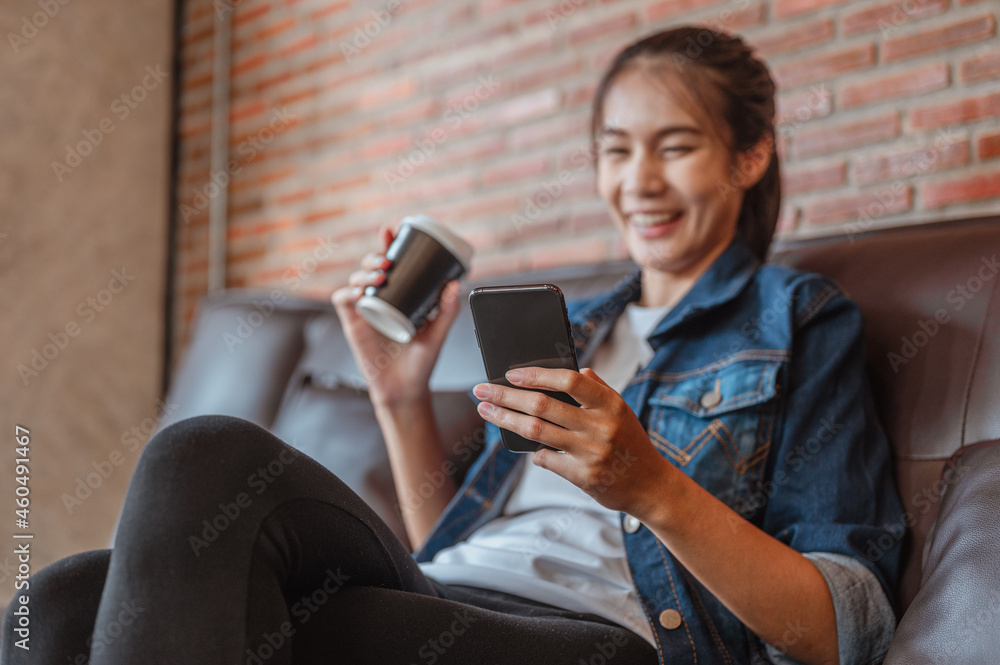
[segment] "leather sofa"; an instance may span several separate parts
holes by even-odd
[[[870,374],[880,417],[895,452],[898,489],[906,511],[904,523],[892,527],[893,537],[904,539],[905,573],[895,602],[902,618],[885,663],[1000,663],[1000,445],[1000,347],[1000,217],[940,222],[776,244],[769,260],[830,276],[859,304],[866,318]],[[355,366],[331,304],[275,292],[230,290],[208,295],[200,305],[190,345],[171,384],[163,426],[189,416],[211,413],[232,414],[262,425],[339,474],[405,540],[384,446],[365,391],[364,371]],[[444,450],[460,477],[483,444],[483,428],[467,391],[485,378],[467,306],[450,333],[431,381],[435,412],[442,426]],[[570,299],[605,290],[632,267],[630,262],[612,262],[492,278],[487,283],[555,282]],[[892,543],[870,543],[869,556],[876,557]],[[384,361],[388,363],[399,348],[386,341]]]

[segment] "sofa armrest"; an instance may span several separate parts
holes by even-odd
[[[1000,440],[975,445],[961,450],[941,474],[945,489],[937,520],[927,541],[921,588],[898,625],[885,665],[900,665],[914,663],[953,665],[995,662],[1000,651]]]

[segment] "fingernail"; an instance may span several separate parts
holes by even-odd
[[[478,406],[478,410],[481,415],[486,416],[490,415],[493,412],[494,406],[487,402],[481,402]]]
[[[505,376],[510,382],[515,383],[520,382],[523,377],[523,372],[518,369],[514,369],[507,372]]]
[[[484,384],[479,384],[474,387],[473,391],[476,397],[483,399],[488,398],[490,393],[490,389],[488,385]]]

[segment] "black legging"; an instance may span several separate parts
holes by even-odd
[[[174,424],[152,438],[139,461],[124,503],[114,549],[75,554],[40,571],[30,579],[31,651],[15,648],[13,603],[5,621],[0,652],[4,665],[88,663],[93,665],[135,663],[238,664],[334,663],[415,664],[607,663],[656,664],[656,651],[637,634],[594,615],[572,612],[508,595],[470,587],[442,585],[424,576],[404,546],[364,502],[328,470],[252,423],[231,417],[205,416]]]

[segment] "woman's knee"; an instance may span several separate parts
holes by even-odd
[[[171,424],[154,435],[144,449],[136,470],[136,476],[150,475],[157,479],[196,480],[208,473],[216,484],[227,476],[245,479],[263,463],[291,454],[283,443],[262,427],[243,419],[222,415],[203,415],[190,418]]]

